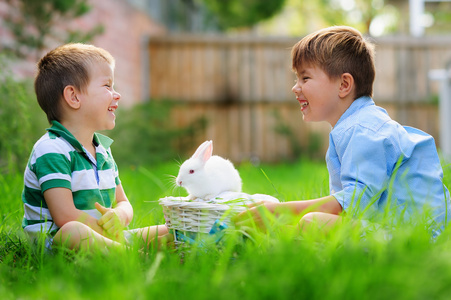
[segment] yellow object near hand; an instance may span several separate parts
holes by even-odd
[[[122,223],[120,218],[115,209],[111,208],[107,208],[96,202],[95,205],[96,209],[103,215],[96,223],[106,232],[108,236],[116,240],[120,239],[123,235],[124,226]]]

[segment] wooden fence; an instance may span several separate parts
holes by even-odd
[[[304,123],[297,103],[291,90],[295,77],[291,70],[290,48],[298,40],[290,38],[224,37],[179,35],[151,38],[149,42],[149,94],[151,99],[173,99],[190,103],[182,108],[173,108],[172,117],[174,125],[185,126],[200,116],[206,117],[209,122],[208,128],[198,139],[197,144],[208,138],[214,140],[216,154],[228,157],[234,161],[239,161],[255,158],[265,161],[274,161],[298,155],[298,151],[317,151],[321,157],[327,148],[329,127],[326,123]],[[414,126],[430,133],[438,140],[438,122],[437,105],[429,103],[437,93],[438,85],[428,79],[428,72],[432,69],[442,69],[451,59],[451,38],[446,37],[421,39],[399,37],[374,40],[376,47],[376,79],[374,87],[374,99],[381,106],[385,107],[393,118],[403,124]],[[311,146],[313,137],[317,142],[316,148]]]

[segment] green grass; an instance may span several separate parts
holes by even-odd
[[[451,244],[449,231],[444,232],[437,241],[432,242],[421,225],[405,225],[394,232],[392,239],[386,239],[382,232],[367,233],[365,238],[360,238],[360,232],[352,228],[346,223],[326,238],[318,238],[319,233],[313,231],[301,237],[277,230],[262,233],[244,241],[237,233],[231,234],[223,247],[194,248],[182,255],[174,250],[153,251],[143,254],[133,248],[124,253],[111,252],[109,255],[59,252],[54,255],[48,255],[38,249],[30,248],[24,239],[20,227],[23,212],[20,197],[23,182],[21,173],[0,176],[1,205],[0,242],[0,299],[364,299],[449,299],[451,292]],[[300,161],[295,163],[255,167],[249,164],[239,166],[245,192],[270,194],[286,201],[324,196],[328,194],[328,175],[324,163]],[[134,208],[135,215],[131,227],[145,226],[164,222],[161,208],[156,201],[161,197],[178,194],[186,195],[183,191],[173,188],[169,175],[176,175],[178,168],[176,162],[156,166],[132,168],[122,167],[120,174],[125,190]],[[446,185],[451,186],[447,166],[445,175]]]

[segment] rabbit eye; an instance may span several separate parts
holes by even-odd
[[[189,173],[192,174],[194,173],[194,170],[190,169],[192,170],[189,170]]]

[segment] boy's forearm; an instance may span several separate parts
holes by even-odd
[[[77,221],[82,223],[88,226],[101,235],[105,235],[103,228],[98,224],[98,220],[94,217],[82,210],[78,209],[74,206],[73,197],[71,190],[64,188],[53,188],[45,191],[44,196],[49,210],[53,220],[57,226],[61,228],[67,223],[73,221]]]
[[[113,205],[114,209],[119,216],[123,225],[128,226],[131,221],[133,217],[133,209],[129,201],[128,200],[124,190],[121,184],[119,184],[116,188],[116,203],[117,204]]]
[[[330,195],[325,197],[311,200],[295,201],[290,201],[281,203],[273,210],[276,214],[287,210],[294,214],[298,214],[310,212],[323,212],[333,214],[339,214],[342,212],[342,208],[336,199],[336,198]]]

